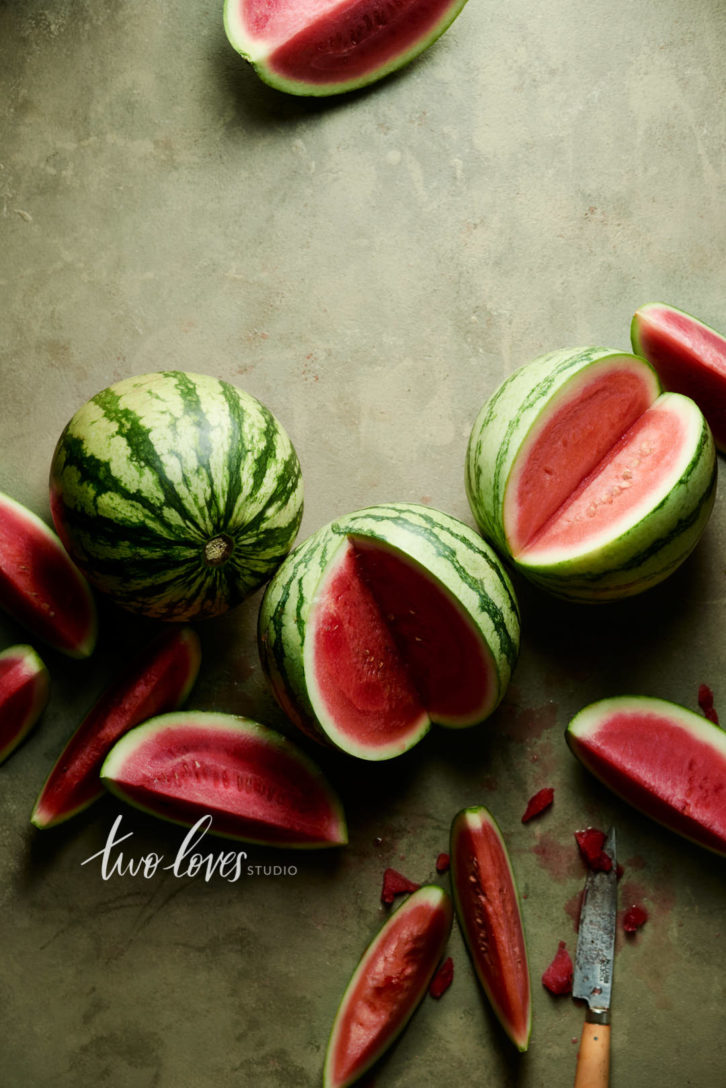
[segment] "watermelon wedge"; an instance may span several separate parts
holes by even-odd
[[[726,338],[688,313],[662,303],[651,303],[637,310],[631,322],[631,339],[634,352],[644,357],[654,366],[664,387],[692,398],[700,407],[710,426],[717,446],[721,451],[726,452]]]
[[[43,662],[33,648],[27,645],[16,645],[0,653],[0,763],[4,762],[17,747],[37,722],[48,702],[50,691],[50,681],[49,674]]]
[[[72,657],[81,658],[89,656],[95,647],[97,632],[97,620],[95,604],[86,580],[67,554],[60,540],[47,524],[24,506],[7,495],[0,493],[0,607],[32,634],[52,648]]]
[[[519,647],[519,616],[511,584],[494,552],[468,526],[441,512],[413,504],[392,503],[345,515],[321,529],[294,551],[268,585],[259,613],[259,646],[264,668],[283,710],[304,732],[361,759],[380,760],[397,756],[415,744],[434,723],[460,728],[484,721],[499,704],[509,681]]]
[[[585,707],[570,722],[566,731],[567,744],[581,763],[615,793],[642,813],[690,840],[719,854],[726,855],[726,732],[705,718],[669,701],[644,696],[621,696],[602,700]]]
[[[496,1016],[509,1038],[521,1052],[528,1048],[532,1020],[530,976],[524,932],[514,874],[502,834],[493,816],[484,806],[473,806],[458,813],[452,822],[450,855],[452,886],[457,917],[478,979]]]
[[[315,763],[280,733],[251,720],[220,713],[189,711],[160,715],[127,732],[113,747],[101,767],[102,782],[115,796],[150,814],[190,828],[203,816],[212,816],[210,834],[273,846],[307,848],[339,846],[348,840],[341,803]]]
[[[642,358],[601,348],[582,348],[545,354],[511,375],[484,405],[472,429],[467,454],[467,496],[480,529],[525,577],[558,596],[583,601],[599,601],[635,595],[663,580],[681,564],[697,544],[709,518],[715,496],[716,462],[713,438],[699,407],[689,397],[662,391],[655,370]]]
[[[409,62],[440,37],[461,11],[466,0],[318,0],[314,3],[302,4],[293,0],[224,0],[224,26],[230,43],[243,57],[251,62],[261,79],[280,90],[297,95],[322,96],[346,92],[380,79]]]
[[[178,708],[186,699],[197,677],[201,659],[201,650],[198,636],[189,626],[166,629],[130,663],[97,701],[67,743],[49,775],[34,808],[31,821],[37,828],[46,828],[65,821],[88,807],[105,792],[100,779],[101,766],[112,745],[128,730],[155,715]]]
[[[367,1072],[399,1037],[426,993],[444,951],[451,927],[453,914],[450,897],[441,887],[426,884],[416,891],[391,915],[365,952],[345,991],[336,1015],[327,1050],[323,1080],[324,1088],[348,1088]]]

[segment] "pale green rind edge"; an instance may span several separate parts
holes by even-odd
[[[109,792],[138,810],[178,826],[191,827],[191,823],[182,819],[176,819],[139,804],[125,793],[114,778],[127,752],[146,737],[175,723],[183,724],[187,722],[196,726],[208,724],[209,728],[249,733],[251,731],[265,741],[289,754],[317,780],[335,818],[338,837],[336,841],[313,842],[302,844],[298,842],[271,841],[218,832],[211,827],[208,832],[219,837],[278,849],[313,850],[346,846],[348,839],[347,824],[341,800],[321,770],[313,760],[284,735],[254,720],[220,712],[186,711],[166,713],[150,719],[126,733],[110,750],[101,768],[100,778]]]
[[[266,62],[266,57],[260,55],[253,42],[240,28],[233,25],[234,21],[230,13],[233,6],[239,6],[239,0],[225,0],[223,18],[225,32],[231,46],[246,60],[251,63],[260,79],[275,89],[291,95],[310,97],[329,97],[369,86],[408,64],[437,41],[452,24],[464,8],[467,0],[455,0],[432,30],[407,50],[373,71],[367,76],[340,83],[322,85],[287,79],[279,75]]]
[[[453,908],[451,898],[444,888],[433,884],[426,884],[410,894],[390,916],[380,928],[364,952],[346,987],[338,1007],[326,1050],[323,1079],[323,1088],[348,1088],[367,1072],[397,1040],[408,1024],[426,993],[446,946],[453,920]],[[347,1001],[353,993],[358,982],[374,958],[382,938],[389,930],[397,925],[407,912],[425,900],[429,900],[433,911],[441,910],[445,912],[445,934],[436,955],[432,957],[431,969],[425,983],[405,1014],[395,1032],[381,1049],[351,1077],[342,1082],[333,1079],[332,1067],[340,1022],[349,1011]]]
[[[477,977],[503,1030],[514,1045],[521,1053],[528,1049],[532,1028],[532,996],[531,977],[528,964],[526,934],[516,878],[509,853],[500,827],[489,809],[482,805],[465,807],[455,815],[451,823],[450,842],[451,886],[458,921]],[[513,897],[513,905],[517,912],[522,933],[525,955],[525,969],[528,987],[527,1027],[526,1036],[520,1039],[513,1034],[492,994],[491,990],[474,954],[470,935],[464,923],[463,914],[458,888],[455,855],[455,839],[461,824],[465,821],[476,820],[480,829],[487,828],[493,832],[500,846],[508,867]]]

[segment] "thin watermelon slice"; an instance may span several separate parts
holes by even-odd
[[[453,913],[450,897],[443,889],[435,885],[426,885],[413,892],[389,918],[365,952],[346,989],[334,1021],[326,1055],[323,1088],[348,1088],[376,1063],[400,1035],[425,995],[441,959],[450,933]]]
[[[460,811],[452,821],[450,854],[452,885],[457,916],[479,981],[499,1022],[519,1051],[528,1049],[532,1021],[530,976],[523,925],[514,874],[502,834],[493,816],[484,806],[475,806]]]
[[[703,717],[669,701],[644,696],[621,696],[602,700],[584,707],[567,726],[566,739],[572,751],[586,768],[617,794],[641,812],[688,839],[722,855],[726,855],[726,732]]]
[[[89,656],[95,647],[97,632],[97,618],[94,600],[85,578],[72,561],[55,533],[37,516],[10,496],[0,493],[0,607],[32,634],[52,648],[72,657],[81,658]]]
[[[37,828],[46,828],[63,822],[87,808],[105,792],[99,776],[102,764],[112,745],[128,730],[153,716],[176,709],[184,703],[197,677],[201,659],[201,650],[198,636],[189,626],[175,627],[162,632],[151,645],[144,649],[100,697],[67,743],[50,773],[35,805],[31,821]]]
[[[717,446],[722,452],[726,452],[726,338],[712,328],[685,312],[663,303],[652,303],[639,308],[634,315],[631,325],[631,340],[634,351],[649,361],[655,368],[664,387],[692,398],[699,406],[710,426]]]
[[[317,532],[292,553],[268,586],[260,609],[259,636],[261,659],[282,708],[303,731],[357,757],[374,760],[392,758],[411,748],[435,722],[450,727],[465,727],[485,720],[500,702],[517,658],[520,620],[511,584],[494,552],[469,527],[442,512],[413,504],[392,503],[345,515]]]
[[[346,92],[378,80],[409,62],[435,41],[448,27],[462,10],[465,0],[319,0],[312,3],[301,3],[297,0],[225,0],[224,23],[227,36],[232,46],[253,65],[260,78],[280,90],[297,95],[320,96]]]
[[[48,703],[50,691],[50,680],[47,668],[34,649],[27,645],[11,646],[0,654],[0,763],[4,762],[33,728]]]
[[[532,581],[559,596],[588,602],[638,594],[671,574],[694,549],[705,528],[715,497],[716,467],[714,444],[708,425],[695,402],[676,393],[662,392],[654,369],[642,358],[599,348],[583,348],[546,354],[510,376],[484,406],[472,430],[467,456],[467,493],[481,531]]]
[[[101,768],[101,780],[113,794],[148,813],[190,828],[203,816],[212,816],[211,834],[272,846],[308,848],[337,846],[347,842],[346,825],[340,801],[316,764],[280,733],[251,720],[220,713],[190,711],[160,715],[127,732],[112,748]]]

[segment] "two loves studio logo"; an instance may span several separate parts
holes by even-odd
[[[133,837],[133,832],[121,833],[122,815],[117,816],[109,832],[104,847],[81,862],[84,866],[94,862],[98,863],[102,880],[107,881],[114,877],[138,877],[150,879],[160,872],[171,872],[176,878],[202,878],[206,883],[215,878],[234,883],[243,878],[261,876],[288,877],[297,875],[297,865],[255,864],[249,861],[246,850],[220,850],[216,852],[202,852],[198,847],[212,826],[212,816],[208,814],[200,818],[186,834],[174,857],[170,860],[164,855],[153,851],[133,857],[124,853],[119,847]]]

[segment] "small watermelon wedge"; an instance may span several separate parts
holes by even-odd
[[[335,1018],[326,1054],[323,1083],[325,1088],[346,1088],[356,1082],[382,1057],[403,1031],[426,993],[441,959],[451,930],[453,913],[450,896],[437,885],[424,885],[412,893],[387,920],[363,955],[346,989]]]
[[[33,728],[48,703],[50,691],[50,680],[47,668],[34,649],[28,645],[15,645],[0,653],[0,763],[4,762]]]
[[[347,842],[346,823],[339,799],[315,763],[285,737],[270,728],[251,720],[222,713],[191,711],[162,714],[129,731],[112,747],[101,768],[102,783],[116,796],[147,813],[190,828],[203,816],[212,816],[210,834],[278,847],[317,848],[337,846]]]
[[[684,311],[663,303],[650,303],[636,310],[631,325],[631,340],[634,352],[648,360],[655,368],[665,389],[681,393],[693,399],[699,406],[710,426],[717,446],[722,452],[726,452],[726,338],[715,330]]]
[[[176,709],[184,703],[197,677],[201,660],[201,649],[198,636],[190,626],[176,626],[163,632],[132,661],[103,693],[66,744],[44,784],[33,811],[31,822],[38,828],[47,828],[65,821],[87,808],[105,792],[99,776],[102,764],[111,747],[125,732],[153,716]]]
[[[582,709],[570,722],[566,731],[566,740],[572,752],[587,769],[615,793],[642,813],[693,842],[726,856],[726,732],[706,718],[670,701],[644,696],[622,696],[601,700]]]
[[[462,10],[466,0],[326,0],[317,0],[312,4],[302,4],[293,0],[225,0],[224,25],[229,42],[238,53],[251,62],[261,79],[279,90],[295,95],[322,96],[342,93],[370,84],[408,63],[440,37]]]
[[[459,812],[452,821],[450,856],[452,886],[457,917],[478,979],[496,1016],[510,1040],[522,1052],[528,1049],[532,1022],[531,985],[524,931],[513,869],[502,834],[492,814],[483,806],[473,806]]]
[[[97,617],[95,603],[86,580],[67,553],[58,537],[38,516],[6,494],[0,492],[0,607],[33,635],[54,649],[74,658],[84,658],[90,655],[95,647],[97,632]]]
[[[389,503],[342,516],[309,537],[284,562],[265,591],[259,615],[259,645],[263,666],[282,709],[304,732],[361,759],[380,760],[396,757],[421,739],[433,722],[453,728],[476,725],[494,712],[507,687],[519,648],[519,612],[512,585],[497,556],[470,527],[443,512],[415,504]]]
[[[655,369],[642,358],[604,348],[583,348],[549,352],[513,373],[485,403],[473,427],[467,451],[466,484],[471,509],[483,534],[533,583],[561,598],[587,602],[610,600],[635,595],[667,578],[688,556],[700,540],[713,507],[717,475],[715,449],[710,429],[695,401],[676,393],[662,391]]]

